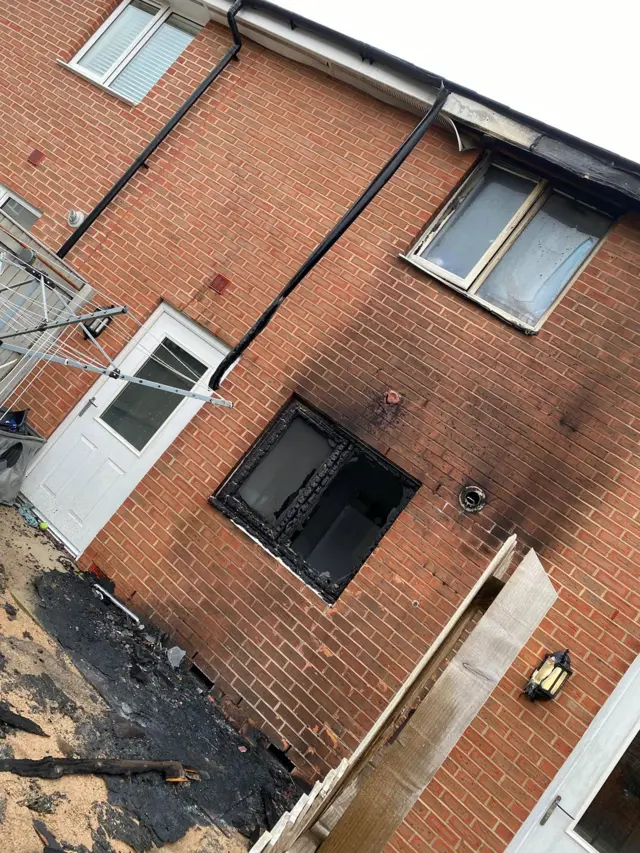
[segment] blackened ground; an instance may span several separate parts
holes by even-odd
[[[151,629],[137,630],[132,620],[109,602],[98,599],[93,588],[95,577],[84,573],[51,571],[41,575],[35,583],[39,594],[38,619],[68,652],[76,665],[108,703],[112,713],[103,717],[87,716],[69,700],[66,713],[75,721],[83,757],[134,758],[154,760],[178,760],[201,771],[201,781],[188,784],[167,784],[161,774],[147,774],[130,778],[106,777],[110,801],[101,818],[110,836],[124,841],[139,852],[179,840],[192,825],[227,824],[253,838],[284,811],[291,808],[301,792],[286,770],[260,745],[252,745],[232,728],[216,705],[189,671],[172,669],[157,633]],[[52,700],[56,685],[44,683],[39,688]],[[54,700],[64,708],[65,697],[56,695]]]

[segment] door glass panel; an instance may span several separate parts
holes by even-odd
[[[554,193],[544,204],[477,291],[477,295],[529,325],[535,325],[558,296],[607,230],[611,221],[609,217],[584,206],[567,197]]]
[[[101,415],[101,420],[109,426],[137,450],[141,451],[184,398],[170,392],[127,382],[123,389]],[[190,390],[207,369],[204,365],[166,337],[136,373],[136,377],[186,390]]]
[[[462,278],[466,277],[509,222],[535,187],[536,182],[492,166],[464,199],[435,239],[426,248],[420,255],[430,262]]]
[[[640,732],[639,732],[603,785],[575,827],[576,834],[587,842],[599,853],[638,853],[640,849]]]
[[[330,454],[332,450],[330,441],[301,417],[295,417],[273,447],[269,450],[245,481],[238,492],[243,501],[266,520],[273,522],[277,520],[296,497],[300,491]]]

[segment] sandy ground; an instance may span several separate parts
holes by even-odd
[[[6,738],[0,741],[0,755],[12,754],[17,758],[41,758],[47,755],[73,755],[75,744],[75,723],[52,702],[48,704],[35,703],[28,688],[15,682],[19,676],[47,674],[77,705],[79,713],[106,710],[102,699],[85,680],[59,646],[40,626],[33,615],[34,593],[31,578],[44,570],[63,569],[66,558],[52,543],[47,535],[31,529],[13,509],[0,506],[0,700],[8,702],[12,710],[30,717],[50,735],[46,739],[32,734],[6,729]],[[60,843],[93,850],[92,830],[99,826],[100,805],[107,801],[106,787],[100,778],[92,776],[66,777],[54,781],[25,779],[4,772],[0,777],[0,829],[3,850],[13,853],[41,853],[43,848],[33,829],[32,820],[41,818]],[[228,830],[229,837],[216,827],[191,829],[178,843],[161,848],[172,853],[246,853],[249,844],[238,834]],[[39,814],[27,807],[26,802],[40,795],[56,795],[52,814]],[[131,848],[121,842],[108,839],[114,853],[130,853]],[[11,616],[12,606],[17,610],[16,616]],[[9,614],[3,607],[9,603]]]

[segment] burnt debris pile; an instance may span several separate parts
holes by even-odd
[[[186,661],[175,667],[176,657],[168,655],[163,636],[147,626],[142,626],[95,589],[95,577],[70,570],[46,572],[35,581],[39,595],[38,618],[51,635],[66,649],[75,664],[106,702],[110,711],[101,714],[74,707],[77,740],[72,757],[86,759],[102,758],[145,761],[171,761],[196,770],[198,781],[169,785],[160,772],[105,777],[110,799],[103,816],[110,837],[124,842],[141,852],[179,840],[193,825],[231,826],[254,839],[295,803],[301,791],[284,767],[270,755],[263,742],[251,743],[235,731]]]

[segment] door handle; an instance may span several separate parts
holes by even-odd
[[[562,799],[560,795],[556,795],[542,817],[539,822],[540,825],[543,826],[547,823],[551,816],[553,812],[559,804]]]
[[[82,417],[88,410],[92,406],[96,406],[95,397],[92,397],[87,401],[78,414],[78,417]]]
[[[539,823],[542,827],[547,823],[555,809],[558,808],[568,817],[574,820],[574,817],[560,805],[562,799],[561,795],[556,795],[540,820]]]

